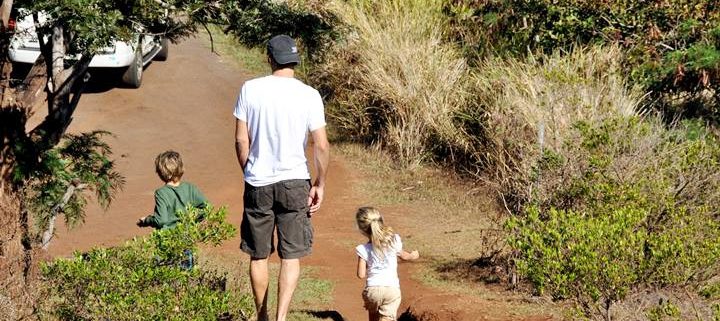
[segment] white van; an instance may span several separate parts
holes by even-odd
[[[133,43],[127,43],[119,41],[95,54],[90,64],[90,68],[111,68],[122,69],[122,82],[129,87],[136,88],[141,87],[143,68],[154,59],[164,61],[168,56],[168,40],[160,37],[142,36],[138,35]],[[32,16],[28,16],[15,24],[15,34],[11,42],[9,57],[12,62],[34,64],[40,54],[40,47]],[[41,15],[40,20],[44,20]]]

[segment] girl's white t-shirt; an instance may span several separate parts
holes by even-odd
[[[366,261],[367,265],[367,286],[377,286],[400,287],[397,271],[397,256],[402,250],[402,242],[400,236],[395,233],[393,243],[385,252],[385,256],[383,260],[375,254],[371,243],[361,244],[356,247],[356,252],[359,257]]]

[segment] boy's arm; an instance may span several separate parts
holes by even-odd
[[[171,218],[172,216],[164,200],[157,191],[155,194],[155,206],[154,213],[144,218],[144,222],[147,224],[156,228],[160,228],[171,223]]]
[[[419,253],[417,250],[411,251],[413,252],[408,252],[404,250],[400,250],[402,251],[398,252],[398,255],[401,259],[406,261],[415,260],[419,258]]]
[[[357,273],[357,277],[361,279],[363,279],[367,277],[367,264],[365,260],[359,256],[358,255]]]
[[[194,202],[193,206],[194,206],[198,208],[205,208],[207,205],[208,201],[204,195],[197,186],[193,185],[192,184],[193,188],[194,198]]]

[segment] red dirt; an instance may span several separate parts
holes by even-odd
[[[84,251],[97,246],[112,246],[151,231],[135,227],[135,221],[153,209],[153,190],[161,184],[154,172],[154,156],[167,149],[178,150],[185,158],[186,172],[185,179],[198,185],[214,204],[226,204],[229,209],[229,221],[239,227],[242,210],[242,174],[235,157],[233,143],[234,120],[232,110],[238,90],[245,79],[243,72],[222,61],[220,57],[209,52],[201,40],[192,39],[172,48],[168,62],[154,62],[145,71],[142,88],[135,90],[113,88],[85,94],[71,126],[71,132],[105,129],[115,134],[111,144],[116,154],[118,169],[127,179],[125,187],[106,212],[93,205],[89,207],[85,224],[69,232],[61,225],[50,249],[50,254],[57,257],[70,255],[74,251]],[[341,158],[333,155],[326,199],[322,209],[313,219],[316,233],[314,254],[302,263],[318,267],[321,275],[335,282],[333,310],[338,311],[345,320],[364,320],[366,316],[360,296],[363,283],[355,277],[355,259],[353,245],[363,241],[363,237],[356,232],[353,220],[354,209],[363,204],[362,198],[353,194],[352,185],[362,179]],[[420,263],[400,265],[403,294],[402,312],[411,305],[412,312],[405,315],[405,320],[515,320],[513,311],[502,311],[504,304],[469,296],[450,293],[428,287],[409,277],[419,268]],[[227,256],[247,257],[238,250],[238,238],[225,243],[218,251]],[[523,320],[548,320],[547,316]]]

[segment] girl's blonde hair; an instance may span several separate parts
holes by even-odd
[[[155,161],[156,171],[159,177],[165,182],[176,181],[180,180],[184,172],[182,159],[178,153],[174,151],[169,150],[158,155]]]
[[[360,207],[356,214],[356,219],[357,225],[362,234],[369,238],[373,248],[373,252],[380,258],[384,259],[386,252],[394,243],[394,232],[391,227],[384,225],[383,218],[379,211],[372,207]]]

